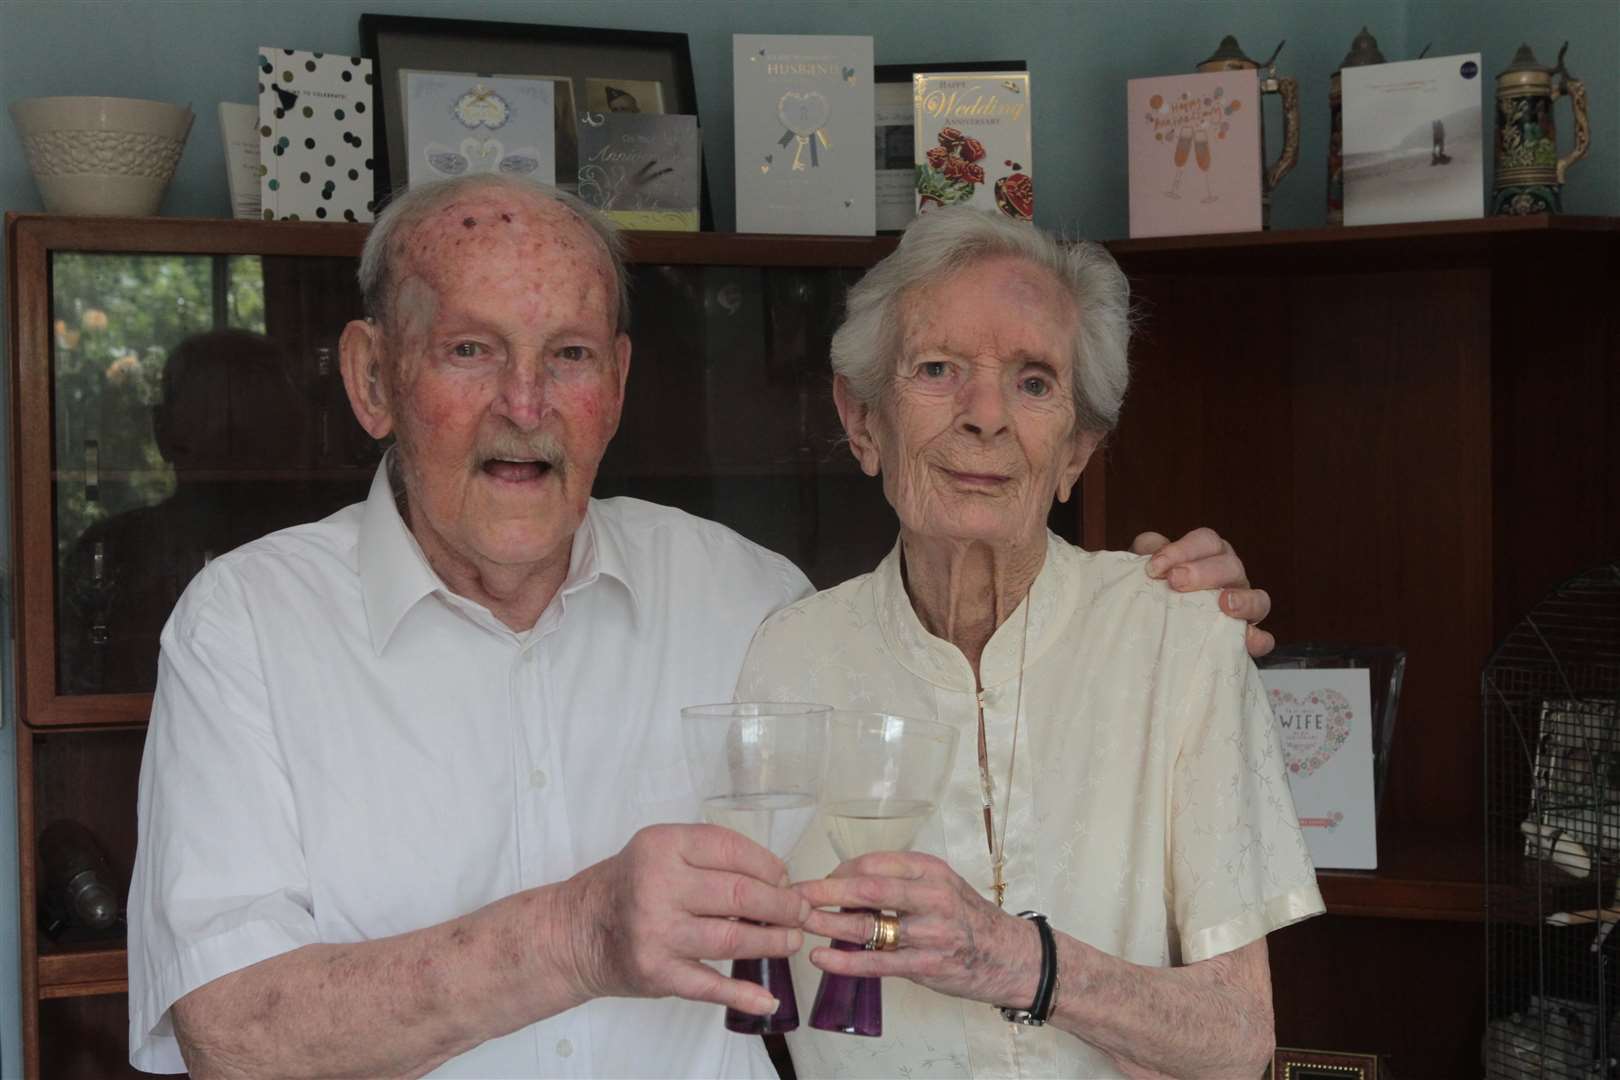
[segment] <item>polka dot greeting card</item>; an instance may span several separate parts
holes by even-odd
[[[367,222],[373,219],[372,63],[369,59],[262,46],[259,51],[258,98],[262,216],[268,220],[311,220]]]

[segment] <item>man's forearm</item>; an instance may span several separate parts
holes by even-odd
[[[176,1033],[193,1076],[415,1076],[483,1042],[578,1005],[589,998],[573,951],[578,938],[568,921],[577,911],[574,881],[522,892],[449,922],[368,943],[309,945],[222,977],[183,997],[173,1008]]]
[[[1262,939],[1229,953],[1180,968],[1145,967],[1121,960],[1059,933],[1059,992],[1051,1022],[1109,1054],[1128,1076],[1214,1077],[1259,1076],[1269,1059],[1275,1040],[1266,941]]]

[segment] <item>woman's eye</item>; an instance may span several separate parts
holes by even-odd
[[[919,367],[919,373],[930,379],[942,378],[949,372],[948,363],[941,361],[930,361],[922,363]]]
[[[1043,397],[1048,395],[1051,389],[1050,384],[1043,376],[1028,376],[1023,379],[1021,384],[1025,393],[1035,397]]]

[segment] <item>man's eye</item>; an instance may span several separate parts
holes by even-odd
[[[565,346],[557,351],[560,358],[571,361],[582,361],[588,359],[591,351],[585,346],[572,345],[574,346]]]
[[[464,341],[452,344],[451,351],[453,355],[462,358],[475,358],[481,356],[485,351],[484,346],[476,342]]]
[[[1025,393],[1035,397],[1046,397],[1051,391],[1051,386],[1046,378],[1039,376],[1028,376],[1022,380],[1021,385]]]

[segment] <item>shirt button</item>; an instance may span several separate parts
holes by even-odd
[[[534,770],[530,777],[531,787],[537,790],[541,790],[546,786],[548,779],[546,772],[543,770]]]
[[[573,1052],[573,1045],[569,1039],[562,1039],[556,1045],[556,1052],[559,1057],[565,1058],[570,1057]]]

